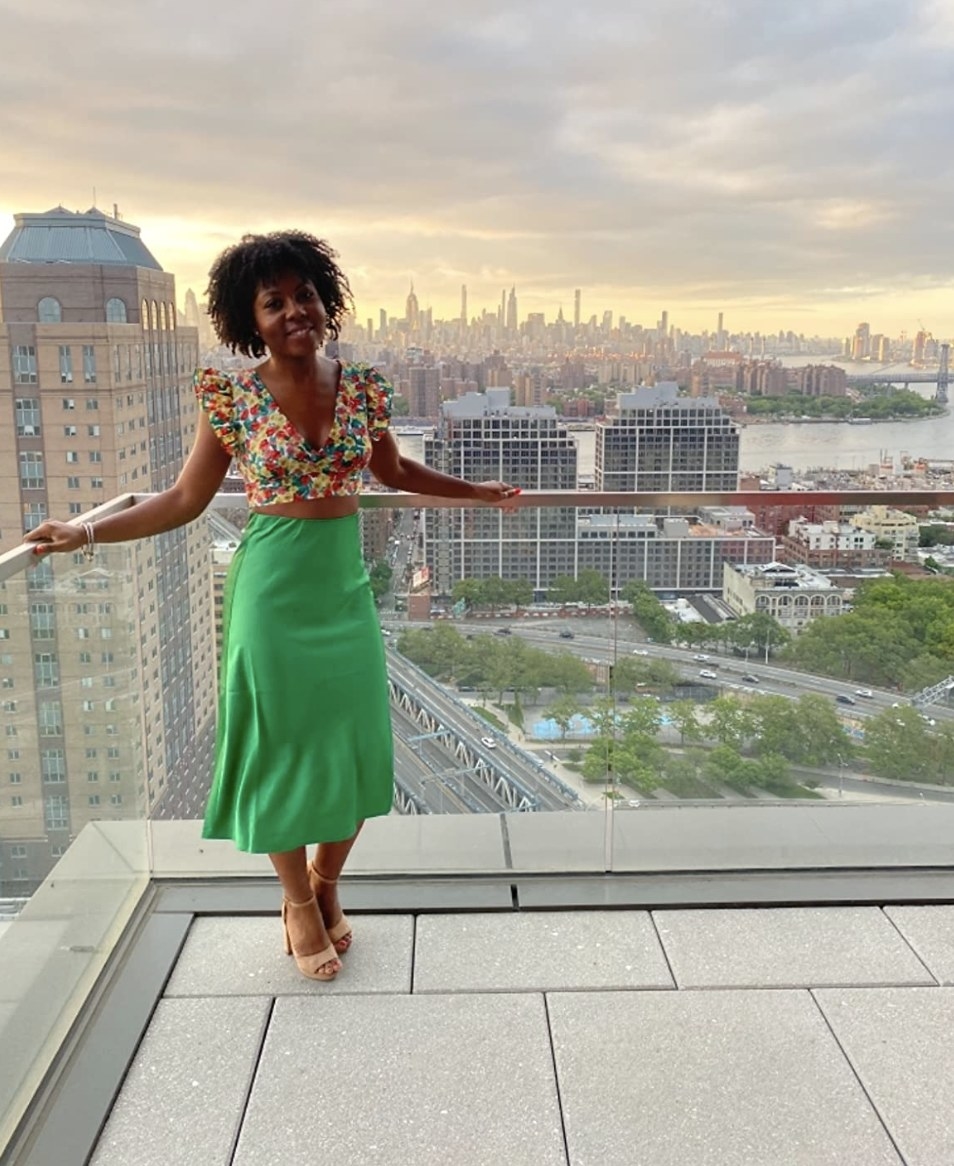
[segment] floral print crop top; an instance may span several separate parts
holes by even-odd
[[[253,370],[223,372],[209,368],[196,370],[193,383],[197,398],[222,446],[233,456],[244,481],[249,507],[307,499],[355,495],[359,490],[363,471],[371,461],[372,444],[387,431],[391,417],[392,386],[378,371],[365,364],[341,363],[333,423],[324,447],[315,449],[282,413],[261,377]]]

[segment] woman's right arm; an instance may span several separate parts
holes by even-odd
[[[194,446],[174,485],[161,493],[111,516],[95,521],[94,538],[96,543],[114,543],[148,537],[171,530],[191,522],[204,511],[221,485],[231,460],[231,454],[223,447],[203,411],[199,418]],[[36,544],[36,553],[68,552],[80,549],[87,542],[83,525],[50,520],[44,522],[24,536],[24,542]]]

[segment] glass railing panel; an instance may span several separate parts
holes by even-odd
[[[0,910],[0,1146],[6,1141],[75,1018],[148,883],[150,864],[145,826],[148,801],[146,758],[148,731],[143,715],[142,674],[154,637],[143,607],[148,608],[148,580],[156,578],[149,548],[108,547],[88,563],[82,555],[37,561],[15,551],[0,558]]]

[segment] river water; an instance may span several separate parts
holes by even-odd
[[[861,469],[878,462],[885,456],[893,458],[895,466],[900,466],[900,454],[942,460],[954,459],[954,413],[941,417],[907,421],[890,421],[859,425],[844,423],[771,423],[742,425],[740,432],[740,468],[744,471],[758,471],[776,463],[790,464],[797,472],[815,468]],[[578,470],[581,476],[592,476],[594,470],[595,429],[573,431],[579,448]],[[396,429],[402,454],[423,461],[423,441],[419,435],[404,436]],[[934,395],[935,385],[918,383],[911,388],[928,399]],[[813,358],[785,358],[785,364],[806,364]],[[867,366],[853,365],[848,370],[867,370]],[[907,365],[897,365],[898,372],[907,371]],[[891,377],[889,368],[884,379]]]

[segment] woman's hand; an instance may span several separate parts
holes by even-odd
[[[25,535],[23,542],[35,544],[34,550],[37,555],[43,555],[52,552],[72,552],[80,549],[88,542],[84,527],[53,520],[47,520]]]
[[[498,481],[486,481],[474,484],[475,496],[477,500],[498,506],[505,505],[510,502],[522,492],[520,488]]]

